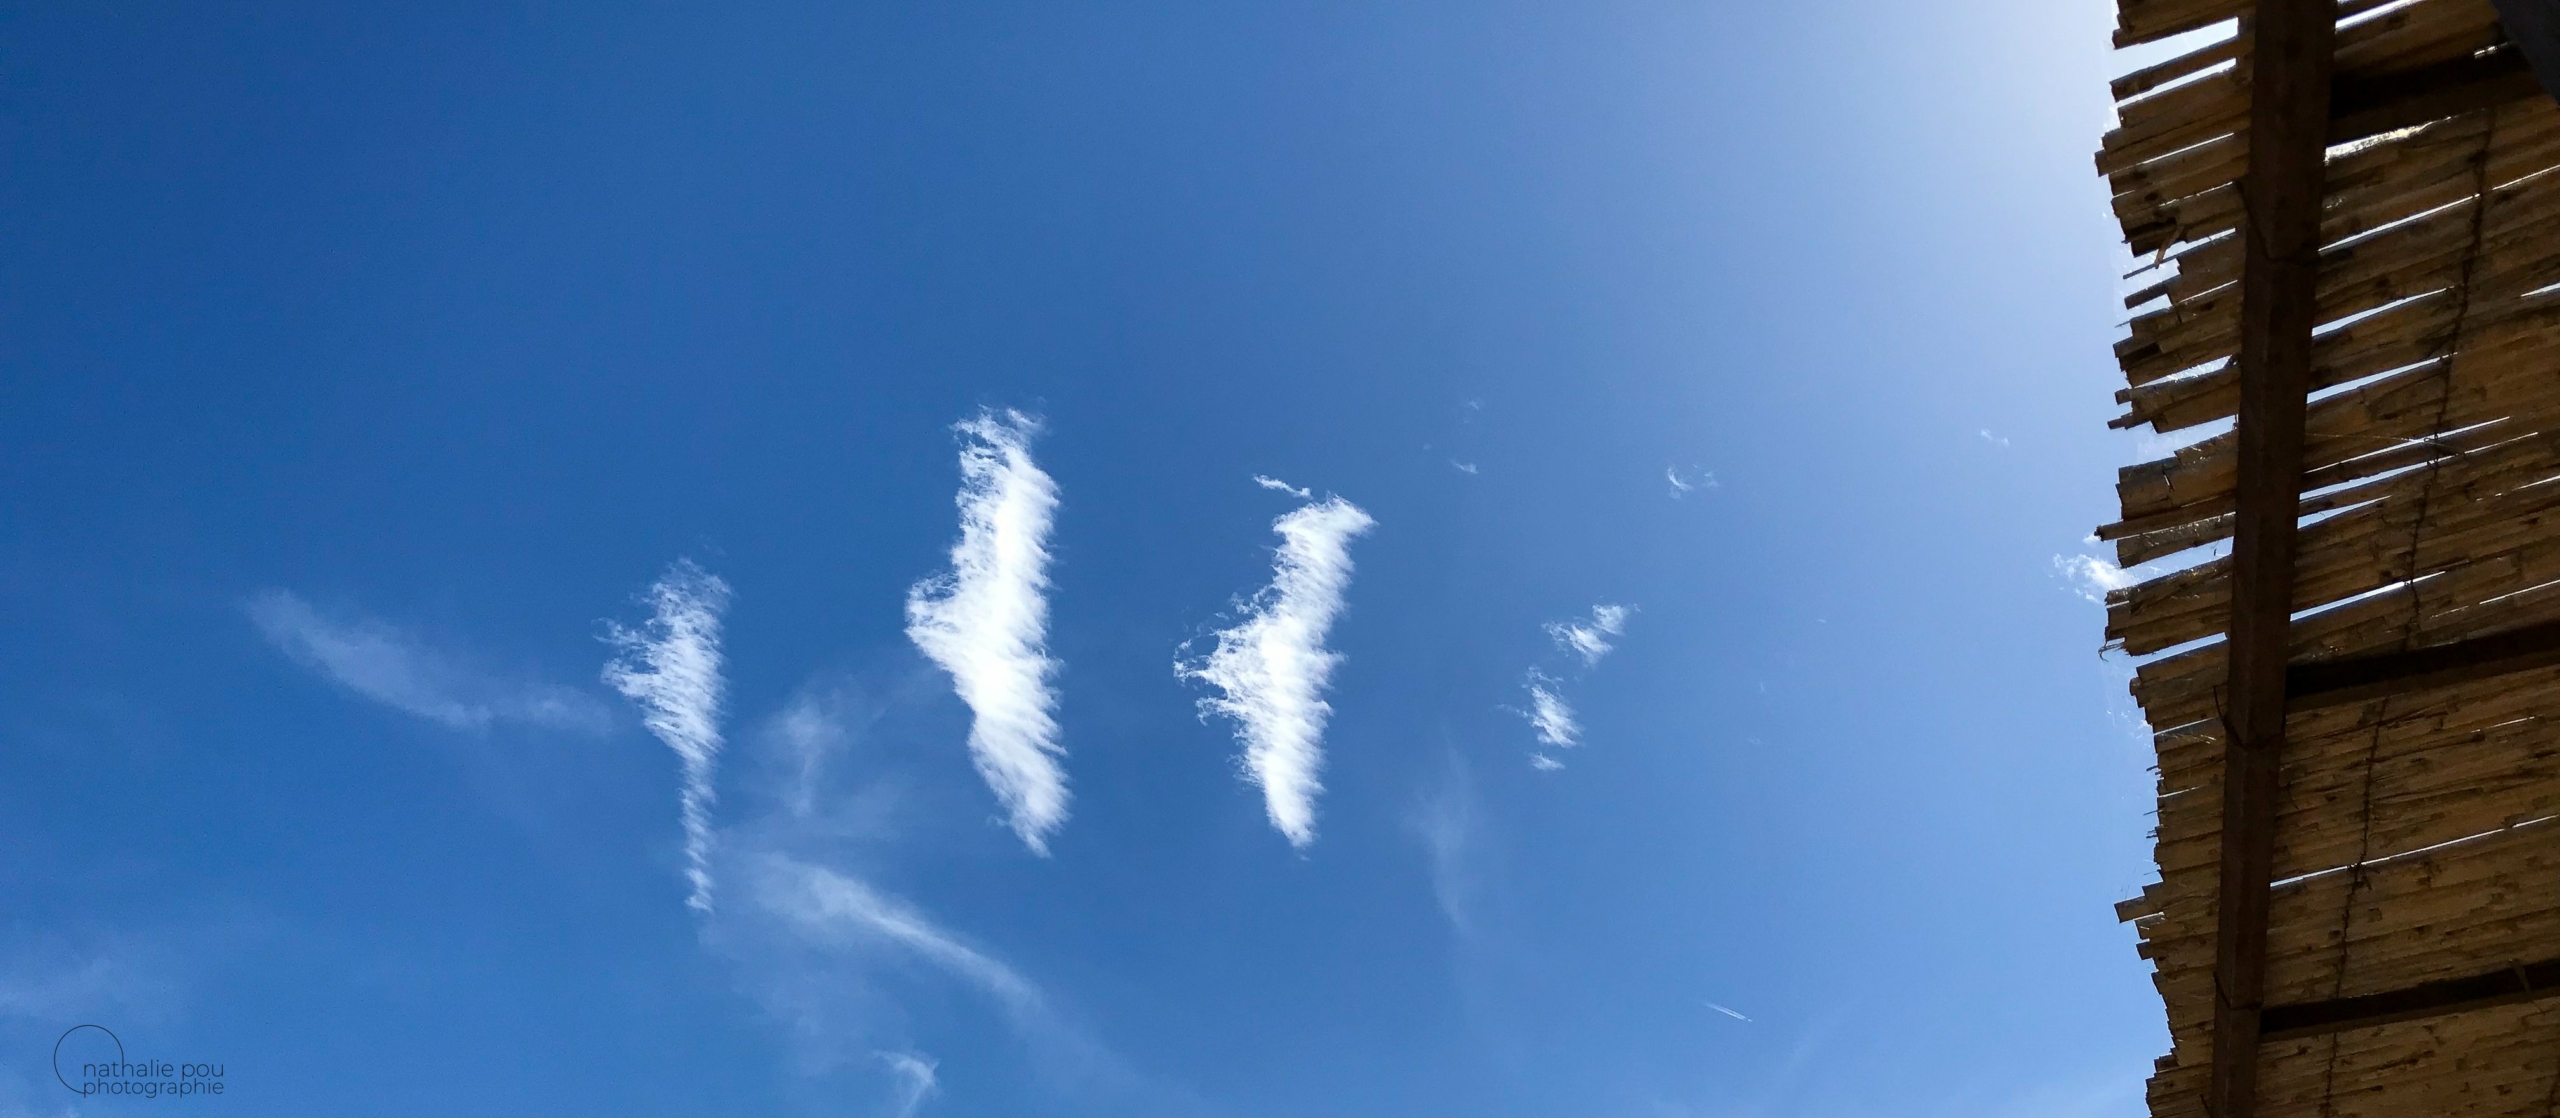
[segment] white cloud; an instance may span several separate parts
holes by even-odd
[[[1046,838],[1066,821],[1070,799],[1054,713],[1058,695],[1050,683],[1059,665],[1045,652],[1047,539],[1059,498],[1056,483],[1035,465],[1026,448],[1040,426],[1031,418],[1012,410],[983,413],[954,427],[963,439],[960,463],[963,483],[957,497],[962,535],[951,551],[952,571],[917,583],[907,597],[908,636],[925,655],[951,675],[955,690],[974,713],[968,742],[974,765],[1008,813],[1012,828],[1031,851],[1047,854]]]
[[[1261,488],[1287,493],[1302,500],[1312,500],[1312,492],[1305,488],[1293,486],[1282,480],[1257,474],[1253,476],[1253,481]]]
[[[477,733],[502,723],[593,733],[602,732],[610,722],[602,705],[587,693],[550,685],[506,682],[470,669],[397,628],[375,620],[329,617],[289,590],[268,589],[250,598],[245,607],[252,621],[272,644],[298,663],[361,696],[452,729]]]
[[[1450,465],[1461,472],[1470,475],[1476,475],[1480,472],[1478,465],[1470,462],[1464,462],[1454,459],[1450,459]]]
[[[1586,622],[1578,620],[1546,623],[1543,628],[1559,646],[1580,656],[1587,667],[1594,665],[1615,647],[1611,639],[1624,635],[1626,621],[1634,607],[1600,603],[1592,608],[1590,621]]]
[[[687,906],[706,913],[711,912],[710,834],[709,811],[714,799],[713,774],[723,738],[718,724],[724,693],[720,639],[721,616],[730,594],[728,585],[687,560],[679,560],[644,595],[654,614],[640,632],[609,623],[605,638],[618,652],[602,672],[605,681],[642,708],[645,726],[680,757],[682,776],[680,802],[691,891]]]
[[[1199,701],[1203,713],[1224,714],[1237,722],[1246,776],[1264,790],[1268,819],[1295,847],[1304,848],[1315,838],[1314,799],[1321,792],[1322,734],[1331,709],[1321,696],[1341,656],[1325,648],[1326,633],[1340,612],[1353,568],[1348,552],[1349,541],[1375,525],[1369,514],[1338,497],[1330,497],[1277,518],[1272,527],[1283,539],[1276,556],[1274,581],[1247,601],[1242,622],[1215,634],[1218,646],[1202,661],[1177,661],[1177,676],[1206,682],[1222,693]]]
[[[1698,471],[1692,477],[1684,478],[1676,465],[1666,466],[1665,477],[1670,486],[1669,496],[1673,499],[1680,499],[1689,493],[1701,488],[1719,488],[1719,483],[1712,472]]]
[[[1553,678],[1533,669],[1524,687],[1530,693],[1532,705],[1524,714],[1532,725],[1540,742],[1550,746],[1569,748],[1579,745],[1581,731],[1571,707],[1554,689],[1556,682]]]
[[[2057,573],[2076,594],[2091,602],[2103,605],[2109,592],[2126,588],[2139,583],[2149,576],[2136,570],[2127,570],[2102,558],[2087,555],[2067,556],[2056,555],[2052,561]]]
[[[1542,627],[1559,648],[1579,658],[1586,669],[1594,667],[1615,648],[1614,639],[1622,636],[1635,607],[1606,603],[1593,605],[1589,618],[1547,623]],[[1528,709],[1515,711],[1531,723],[1540,744],[1566,749],[1581,744],[1581,730],[1573,709],[1562,693],[1562,681],[1537,667],[1532,667],[1524,684],[1531,701]],[[1531,766],[1544,773],[1563,769],[1563,762],[1544,753],[1532,754]]]
[[[912,1051],[878,1051],[873,1054],[888,1066],[899,1082],[893,1111],[895,1118],[912,1118],[924,1100],[938,1092],[938,1064],[928,1056]]]
[[[1733,1019],[1747,1023],[1752,1022],[1753,1019],[1739,1012],[1717,1003],[1710,1001],[1704,1001],[1705,1006]]]
[[[1985,442],[2005,448],[2011,446],[2011,441],[2008,437],[1996,436],[1987,429],[1981,429],[1978,434]]]
[[[1564,763],[1547,754],[1541,753],[1532,753],[1530,761],[1531,767],[1537,771],[1546,772],[1558,771],[1565,767]]]
[[[1017,1014],[1032,1014],[1041,1009],[1043,999],[1037,988],[1005,964],[969,946],[902,901],[880,893],[854,877],[778,854],[769,854],[759,859],[756,896],[760,906],[788,923],[805,941],[836,947],[855,947],[870,942],[894,947],[978,988]]]

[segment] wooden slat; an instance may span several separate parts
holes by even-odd
[[[2468,702],[2471,691],[2441,691],[2394,701],[2380,725],[2358,725],[2371,711],[2345,710],[2323,735],[2316,719],[2291,719],[2272,873],[2281,879],[2396,855],[2496,829],[2515,819],[2560,814],[2560,695],[2552,694],[2548,671],[2534,674],[2538,694],[2520,703],[2505,694]],[[2168,893],[2209,886],[2218,837],[2213,800],[2219,795],[2220,765],[2211,763],[2209,738],[2164,750],[2161,812],[2155,855]]]
[[[2268,1007],[2263,1016],[2263,1041],[2297,1039],[2555,997],[2560,997],[2560,958],[2479,974],[2437,981],[2393,991],[2315,1003]]]
[[[2545,1118],[2560,1047],[2553,1043],[2560,1019],[2551,1003],[2532,1003],[2397,1023],[2346,1033],[2265,1044],[2260,1118]],[[2204,1065],[2162,1067],[2148,1090],[2154,1118],[2208,1118],[2201,1101]]]
[[[2433,324],[2448,332],[2460,317],[2466,342],[2450,376],[2440,367],[2420,364],[2323,398],[2312,406],[2304,470],[2314,471],[2418,440],[2492,421],[2533,422],[2514,433],[2534,430],[2560,412],[2560,399],[2551,390],[2548,371],[2560,337],[2547,329],[2542,310],[2560,306],[2560,293],[2490,305],[2476,317],[2478,294],[2469,308],[2456,298],[2429,312]],[[2120,469],[2118,486],[2125,522],[2151,532],[2231,511],[2237,473],[2236,438],[2227,434],[2200,440],[2163,459]],[[2422,334],[2412,355],[2445,351],[2451,339],[2439,333],[2430,341]],[[2560,269],[2560,257],[2542,265]]]
[[[2296,665],[2288,671],[2289,706],[2296,711],[2360,702],[2377,697],[2492,678],[2560,664],[2560,623],[2544,623],[2452,644],[2325,662]]]
[[[2560,469],[2550,439],[2535,438],[2508,444],[2501,451],[2523,451],[2450,460],[2370,485],[2380,496],[2303,529],[2295,558],[2295,609],[2314,609],[2402,582],[2514,553],[2552,538],[2560,517]],[[2152,650],[2207,636],[2225,627],[2235,585],[2231,560],[2216,559],[2109,594],[2109,632],[2129,649]]]
[[[2472,301],[2484,304],[2502,295],[2499,277],[2511,272],[2519,281],[2548,274],[2552,259],[2547,232],[2560,209],[2560,177],[2544,173],[2492,190],[2477,217],[2470,201],[2329,247],[2323,254],[2325,268],[2318,291],[2317,322],[2334,322],[2453,285],[2473,263],[2486,268]],[[2238,342],[2237,287],[2217,282],[2205,291],[2136,317],[2116,351],[2130,385],[2139,387],[2226,359]],[[2511,284],[2513,295],[2549,282]]]
[[[2342,144],[2464,113],[2543,94],[2521,51],[2510,47],[2483,54],[2463,56],[2410,71],[2373,78],[2340,78],[2332,90],[2332,120],[2327,138],[2330,144]]]
[[[2302,618],[2294,626],[2291,660],[2298,663],[2458,641],[2528,624],[2560,620],[2560,540],[2546,540],[2441,575],[2422,586],[2402,587]],[[2216,642],[2152,661],[2137,669],[2130,689],[2160,734],[2182,734],[2191,726],[2218,718],[2223,706],[2220,693],[2227,667],[2227,648]]]
[[[2305,1004],[2397,991],[2545,959],[2560,941],[2560,857],[2555,857],[2552,821],[2545,820],[2286,883],[2269,890],[2272,922],[2266,995],[2274,1004]],[[2177,1056],[2182,1063],[2214,1046],[2215,991],[2213,930],[2219,915],[2209,882],[2197,882],[2198,871],[2182,871],[2156,891],[2163,914],[2137,921],[2144,955],[2152,960]]]
[[[2119,0],[2119,26],[2114,37],[2114,46],[2123,48],[2167,38],[2188,31],[2197,30],[2240,15],[2248,9],[2247,0]]]

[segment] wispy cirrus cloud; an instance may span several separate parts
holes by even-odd
[[[1636,606],[1603,603],[1592,606],[1588,618],[1544,623],[1542,628],[1559,650],[1579,660],[1579,669],[1587,672],[1614,650]],[[1540,666],[1531,666],[1522,685],[1530,700],[1527,708],[1513,711],[1529,722],[1539,744],[1560,749],[1580,746],[1583,734],[1573,707],[1564,694],[1563,681]],[[1563,768],[1565,763],[1547,752],[1534,752],[1529,759],[1533,769],[1549,773]]]
[[[1048,537],[1059,498],[1058,486],[1032,460],[1027,449],[1040,424],[1020,411],[986,412],[955,426],[963,441],[960,462],[963,483],[957,497],[962,535],[951,551],[951,571],[916,583],[907,598],[908,636],[921,652],[950,675],[956,692],[974,713],[968,742],[974,765],[1008,813],[1012,828],[1029,849],[1045,856],[1048,836],[1067,820],[1070,798],[1054,712],[1058,697],[1050,682],[1059,667],[1046,651]]]
[[[890,946],[969,984],[1019,1015],[1040,1012],[1044,1000],[1039,990],[1009,966],[967,944],[900,899],[880,893],[856,877],[770,851],[760,856],[754,877],[757,903],[809,942],[833,947]]]
[[[884,680],[830,672],[809,679],[778,709],[733,734],[739,810],[726,812],[712,851],[725,894],[719,913],[706,924],[705,944],[729,962],[742,989],[794,1032],[793,1052],[808,1075],[827,1076],[883,1062],[894,1081],[886,1114],[908,1113],[933,1093],[914,1072],[932,1069],[932,1059],[915,1052],[903,1030],[902,990],[918,972],[997,992],[999,1008],[1018,1025],[1029,981],[929,918],[919,906],[874,885],[870,872],[891,863],[910,801],[901,781],[882,772],[882,722],[930,699],[943,684],[923,671],[901,670]]]
[[[993,1005],[1037,1061],[1048,1088],[1063,1095],[1143,1096],[1161,1094],[1058,1006],[1036,982],[972,939],[934,919],[919,905],[879,887],[855,870],[787,852],[779,834],[766,833],[758,849],[723,848],[721,855],[742,896],[713,925],[712,945],[731,958],[747,988],[771,1012],[794,1026],[812,1070],[823,1073],[866,1051],[887,1062],[902,1081],[895,1113],[909,1115],[939,1089],[939,1069],[897,1037],[904,991],[923,973],[966,987]],[[894,1055],[915,1056],[917,1065],[894,1059]]]
[[[2083,554],[2069,556],[2055,555],[2052,561],[2056,572],[2077,596],[2096,604],[2104,605],[2110,592],[2130,587],[2152,576],[2138,569],[2128,570],[2100,557]]]
[[[1406,823],[1425,848],[1435,900],[1453,929],[1462,934],[1473,932],[1478,894],[1483,884],[1475,848],[1480,840],[1480,812],[1470,771],[1454,750],[1448,756],[1442,780],[1423,797]]]
[[[762,725],[754,743],[759,750],[761,790],[776,800],[779,810],[762,813],[757,825],[786,825],[792,829],[837,838],[878,833],[884,805],[876,801],[881,788],[846,790],[828,780],[830,769],[838,766],[887,713],[892,699],[839,680],[810,682]]]
[[[726,688],[722,674],[721,619],[731,594],[727,584],[688,560],[678,560],[643,596],[653,615],[639,631],[609,623],[604,639],[617,650],[603,672],[604,681],[642,708],[644,725],[679,757],[682,776],[680,803],[690,892],[687,905],[706,914],[712,910],[711,835],[709,812],[715,798],[713,778],[723,739],[719,723]]]
[[[1573,709],[1558,691],[1559,681],[1539,670],[1532,669],[1524,686],[1530,696],[1531,706],[1524,714],[1530,722],[1540,743],[1554,747],[1569,748],[1580,745],[1581,731]],[[1562,764],[1548,759],[1558,767]]]
[[[1326,636],[1341,611],[1352,572],[1348,543],[1376,524],[1366,512],[1338,497],[1328,497],[1277,518],[1272,527],[1281,537],[1272,582],[1243,603],[1244,618],[1237,624],[1214,634],[1217,646],[1203,659],[1176,661],[1177,677],[1207,683],[1220,693],[1200,700],[1202,714],[1222,714],[1236,721],[1246,777],[1263,789],[1269,822],[1301,850],[1315,839],[1315,798],[1321,791],[1322,735],[1332,708],[1321,698],[1341,657],[1325,647]]]
[[[1634,607],[1610,604],[1600,604],[1592,607],[1590,619],[1553,622],[1546,623],[1543,628],[1559,646],[1578,655],[1587,667],[1594,666],[1614,648],[1613,639],[1624,635],[1627,618]]]
[[[931,1095],[932,1061],[913,1052],[899,1028],[901,988],[910,972],[930,972],[988,994],[1016,1026],[1046,1039],[1052,1026],[1035,1012],[1043,1002],[1037,987],[1014,969],[929,916],[923,908],[872,883],[871,870],[893,862],[905,795],[877,770],[880,721],[939,690],[916,672],[885,686],[833,674],[810,680],[780,709],[737,736],[745,772],[738,785],[745,807],[724,824],[714,851],[721,877],[735,894],[708,928],[708,944],[731,960],[748,992],[796,1030],[803,1061],[820,1073],[868,1060],[885,1061],[900,1081],[896,1114]]]
[[[1257,474],[1253,476],[1253,481],[1262,488],[1289,494],[1303,500],[1313,500],[1312,491],[1305,488],[1293,486],[1284,481],[1264,475]]]
[[[899,1081],[893,1105],[894,1118],[911,1118],[926,1099],[938,1092],[938,1064],[930,1057],[914,1051],[877,1051],[873,1055],[886,1064]]]
[[[601,733],[611,722],[603,705],[591,695],[565,687],[507,680],[466,665],[461,657],[436,648],[405,630],[379,620],[326,613],[290,591],[270,588],[248,598],[244,609],[264,637],[289,658],[349,691],[402,712],[460,731],[479,733],[504,723],[585,733]]]
[[[913,878],[919,891],[947,876],[947,858],[926,856],[932,871],[902,874],[917,857],[899,848],[926,836],[909,832],[910,822],[937,834],[928,812],[943,790],[918,788],[889,761],[944,684],[939,674],[902,663],[890,671],[815,676],[784,704],[734,734],[736,810],[726,811],[713,852],[724,901],[703,926],[705,947],[726,961],[738,988],[790,1032],[790,1051],[803,1073],[814,1078],[860,1074],[876,1090],[878,1064],[887,1063],[894,1089],[877,1112],[892,1115],[930,1106],[945,1077],[910,1032],[916,991],[956,987],[981,996],[1023,1044],[1048,1092],[1131,1103],[1144,1112],[1199,1112],[1159,1103],[1166,1090],[1137,1074],[1032,977],[1006,960],[1001,950],[940,919],[931,897],[889,884]]]

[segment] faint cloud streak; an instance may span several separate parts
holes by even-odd
[[[925,1100],[938,1092],[938,1063],[923,1054],[909,1051],[880,1051],[873,1054],[887,1065],[899,1081],[893,1108],[894,1118],[912,1118]]]
[[[585,733],[601,733],[610,723],[602,704],[586,693],[552,685],[508,683],[468,669],[404,631],[381,621],[328,616],[291,591],[270,588],[251,597],[244,605],[251,620],[267,640],[294,661],[353,693],[394,709],[460,731],[479,733],[506,723]]]
[[[1474,911],[1482,883],[1474,862],[1480,827],[1478,805],[1472,778],[1463,761],[1452,751],[1447,760],[1445,773],[1438,786],[1427,793],[1407,820],[1408,827],[1422,843],[1427,854],[1434,899],[1453,929],[1463,935],[1474,931]]]
[[[810,941],[839,946],[862,940],[891,945],[976,987],[1016,1013],[1033,1014],[1042,1007],[1040,991],[1010,967],[965,944],[901,900],[881,894],[859,879],[777,853],[763,856],[757,879],[757,901]]]

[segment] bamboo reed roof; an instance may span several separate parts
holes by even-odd
[[[2256,1053],[2255,1110],[2268,1118],[2553,1114],[2560,1099],[2560,986],[2541,965],[2560,958],[2560,661],[2539,625],[2560,622],[2560,107],[2532,81],[2490,0],[2348,0],[2335,4],[2333,114],[2320,191],[2318,268],[2292,584],[2289,670],[2263,962],[2265,1033]],[[2172,1039],[2147,1092],[2158,1118],[2204,1118],[2215,1034],[2216,940],[2225,812],[2226,695],[2239,454],[2243,170],[2249,165],[2251,31],[2234,36],[2115,80],[2119,122],[2097,156],[2129,247],[2143,258],[2128,336],[2117,345],[2126,411],[2112,424],[2193,438],[2173,454],[2120,471],[2121,519],[2098,530],[2145,580],[2108,595],[2106,638],[2142,661],[2131,687],[2156,736],[2158,883],[2117,907],[2152,962]],[[2147,43],[2250,15],[2248,0],[2119,0],[2118,47]],[[2349,665],[2367,684],[2315,692],[2322,665]],[[2357,1027],[2291,1036],[2325,1011]],[[2485,653],[2505,633],[2507,660]]]

